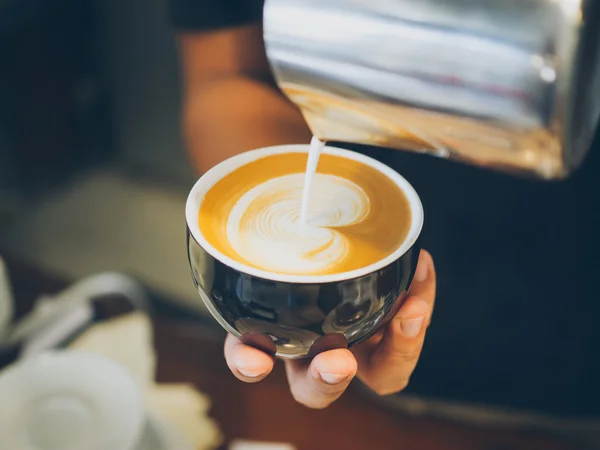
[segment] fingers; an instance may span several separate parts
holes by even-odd
[[[426,330],[429,324],[434,304],[436,288],[436,279],[435,270],[431,256],[427,251],[421,251],[415,276],[411,286],[409,296],[386,329],[382,339],[367,354],[359,355],[360,364],[360,378],[368,385],[379,394],[384,395],[397,392],[405,388],[417,364],[423,344]]]
[[[434,263],[430,254],[424,250],[420,253],[418,264],[408,297],[388,327],[359,348],[355,348],[360,364],[360,378],[377,393],[384,395],[400,391],[406,386],[417,364],[423,344],[426,330],[431,318],[436,294],[436,277]],[[336,349],[319,354],[311,361],[285,361],[286,369],[293,397],[300,403],[315,409],[325,408],[341,396],[356,373],[358,368],[357,360],[348,349]],[[274,362],[272,357],[256,348],[245,345],[238,339],[228,335],[225,345],[225,356],[229,367],[236,377],[247,382],[254,382],[262,380],[272,371]]]
[[[286,361],[286,369],[291,390],[296,401],[310,408],[321,409],[328,406],[342,395],[357,371],[357,363],[351,352],[345,349],[338,349],[325,352],[318,355],[311,361]]]
[[[426,328],[426,319],[430,314],[431,309],[428,303],[418,297],[409,297],[387,328],[383,338],[366,362],[366,367],[361,367],[361,379],[376,392],[382,396],[404,390],[417,364],[423,344]]]
[[[296,401],[311,408],[320,409],[325,408],[342,395],[357,371],[357,363],[352,354],[346,349],[339,349],[318,354],[312,361],[286,361],[286,370],[291,391]],[[225,357],[228,365],[233,374],[239,379],[246,382],[257,382],[263,379],[272,371],[274,362],[272,357],[259,350],[244,344],[238,339],[229,335],[225,342]]]
[[[419,297],[428,303],[433,311],[433,309],[436,293],[436,276],[434,263],[432,257],[425,249],[420,252],[417,268],[410,289],[409,295]]]
[[[274,364],[273,358],[265,353],[255,348],[245,345],[238,339],[228,334],[225,344],[225,356],[228,367],[237,378],[243,381],[251,383],[259,381],[263,379],[272,371]]]

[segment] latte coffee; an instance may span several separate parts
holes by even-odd
[[[399,175],[376,161],[347,151],[327,148],[320,157],[316,174],[313,179],[306,220],[301,220],[302,197],[308,156],[305,150],[267,153],[253,157],[245,155],[227,172],[224,166],[217,166],[212,174],[214,181],[203,194],[198,213],[198,224],[201,235],[215,251],[238,264],[269,273],[282,275],[321,276],[350,273],[374,265],[390,257],[399,250],[414,226],[413,213],[406,189],[412,189]],[[406,184],[403,191],[399,179]]]

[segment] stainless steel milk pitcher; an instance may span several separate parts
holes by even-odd
[[[599,0],[266,0],[264,16],[264,32],[267,54],[280,88],[301,110],[313,133],[321,139],[359,143],[428,153],[494,169],[512,172],[524,172],[544,178],[564,178],[581,163],[591,144],[600,112],[599,40],[600,36]]]

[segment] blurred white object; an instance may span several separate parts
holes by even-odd
[[[142,398],[135,382],[123,368],[106,358],[82,352],[66,351],[41,354],[25,360],[10,367],[0,375],[0,424],[0,450],[134,450],[140,436],[144,419]]]
[[[194,450],[207,450],[217,448],[223,440],[221,434],[215,423],[208,415],[210,404],[208,397],[199,392],[193,386],[184,384],[157,384],[147,395],[147,406],[151,416],[162,419],[164,435],[168,437],[175,443],[175,431],[177,431]],[[179,446],[172,445],[168,450],[180,450]]]
[[[229,445],[229,450],[295,450],[295,447],[293,445],[284,443],[274,443],[260,442],[241,440],[236,440]]]
[[[203,450],[205,447],[193,447],[179,432],[177,428],[154,416],[150,413],[147,418],[142,436],[136,450]]]
[[[77,331],[93,320],[94,312],[92,305],[88,303],[84,303],[64,310],[62,315],[56,318],[54,322],[49,323],[48,325],[34,333],[25,337],[22,343],[22,347],[20,357],[25,358],[31,357],[50,349],[57,347],[71,336]]]
[[[153,337],[151,321],[147,314],[140,312],[135,312],[96,324],[87,330],[73,342],[71,343],[70,348],[102,355],[116,362],[129,371],[144,392],[154,384],[156,365],[156,357],[152,343]]]
[[[0,345],[3,342],[8,334],[9,326],[13,316],[13,300],[10,282],[6,268],[3,260],[0,256]]]
[[[104,273],[90,276],[81,280],[55,295],[49,296],[41,296],[37,301],[32,312],[15,327],[10,336],[10,342],[20,342],[35,334],[46,327],[51,326],[68,311],[81,304],[90,304],[94,298],[110,295],[120,295],[130,302],[135,309],[147,310],[149,303],[143,287],[135,280],[125,275],[114,273]]]
[[[222,441],[221,434],[215,422],[208,415],[210,400],[191,385],[183,384],[155,384],[156,355],[153,346],[153,333],[151,321],[145,313],[135,312],[93,326],[72,343],[69,347],[82,351],[97,353],[109,358],[120,364],[130,372],[142,388],[147,412],[147,420],[138,450],[210,450],[218,447]]]
[[[125,275],[114,273],[103,273],[85,278],[59,293],[52,296],[41,296],[35,304],[33,309],[28,315],[15,325],[5,340],[4,344],[23,344],[21,356],[28,357],[61,344],[66,339],[89,323],[93,318],[93,308],[92,303],[95,298],[111,295],[119,295],[131,304],[133,308],[146,311],[149,307],[149,303],[143,287],[135,280]]]

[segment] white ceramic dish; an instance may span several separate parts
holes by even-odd
[[[153,416],[149,415],[141,438],[135,450],[194,450],[192,446],[174,429],[167,424]]]
[[[17,363],[0,374],[0,450],[135,450],[144,422],[143,402],[137,385],[125,369],[105,357],[81,352],[66,351],[47,353]]]

